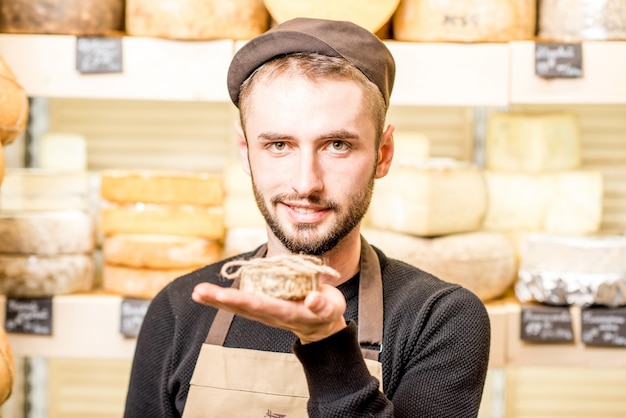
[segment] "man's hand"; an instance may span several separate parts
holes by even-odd
[[[232,312],[237,315],[263,323],[267,325],[292,331],[300,340],[302,344],[306,344],[324,339],[346,327],[346,323],[343,317],[346,307],[346,302],[341,292],[331,285],[320,284],[319,290],[312,292],[302,301],[289,301],[262,295],[255,295],[243,292],[237,289],[222,287],[208,283],[201,283],[196,285],[192,294],[192,299],[197,302]]]

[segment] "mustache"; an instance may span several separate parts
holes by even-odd
[[[332,210],[336,210],[340,207],[335,201],[324,199],[317,195],[301,196],[296,193],[290,194],[279,194],[272,197],[270,201],[273,205],[285,201],[292,201],[305,202],[314,205],[322,206]]]

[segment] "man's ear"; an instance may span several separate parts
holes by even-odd
[[[235,129],[237,137],[237,144],[238,148],[243,169],[249,176],[251,173],[249,162],[248,151],[248,147],[247,142],[243,128],[240,121],[235,121]]]
[[[387,129],[382,134],[379,146],[378,153],[378,160],[376,168],[376,178],[380,178],[385,176],[388,172],[391,164],[394,152],[394,148],[393,133],[396,128],[392,125],[388,125]]]

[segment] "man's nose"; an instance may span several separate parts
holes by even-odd
[[[301,150],[298,156],[297,163],[298,167],[296,168],[292,182],[292,187],[296,193],[301,196],[306,197],[321,191],[324,187],[323,180],[323,169],[318,157],[315,152],[309,151]],[[290,175],[289,173],[285,173],[282,175]]]

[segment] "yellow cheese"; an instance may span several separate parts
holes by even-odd
[[[486,165],[489,170],[511,170],[539,172],[543,171],[573,169],[578,168],[581,163],[581,143],[577,117],[573,114],[564,113],[542,114],[526,114],[496,113],[489,116],[486,143]]]
[[[80,254],[45,256],[0,254],[0,293],[15,297],[40,297],[81,292],[91,290],[94,282],[94,274],[95,268],[93,259],[90,255]]]
[[[490,300],[502,295],[511,287],[517,276],[517,267],[516,248],[504,233],[481,231],[449,235],[435,238],[424,238],[387,231],[365,228],[362,233],[369,243],[381,249],[387,256],[406,262],[432,274],[443,280],[461,285],[472,291],[484,301]]]
[[[0,57],[0,109],[3,109],[0,113],[0,147],[11,143],[25,130],[29,112],[29,107],[28,96],[22,87],[18,82],[14,74],[6,62]],[[7,13],[3,7],[2,14]]]
[[[555,233],[589,233],[599,230],[602,217],[603,191],[603,179],[601,173],[589,170],[574,170],[552,173],[513,173],[490,171],[485,171],[489,192],[489,205],[484,225],[485,229],[505,231],[539,231]]]
[[[38,169],[7,169],[5,178],[0,189],[0,209],[17,211],[40,210],[89,209],[89,182],[88,173],[83,171],[46,170]]]
[[[0,253],[39,254],[48,255],[92,252],[95,246],[95,227],[93,218],[88,212],[76,210],[41,212],[37,211],[23,212],[12,212],[0,211]]]
[[[200,172],[187,172],[139,170],[106,170],[101,172],[101,197],[105,200],[123,203],[155,203],[178,204],[205,205],[210,206],[222,204],[223,197],[222,176],[214,173]]]
[[[105,291],[128,297],[133,297],[151,299],[163,288],[172,281],[177,278],[191,272],[195,268],[177,269],[151,269],[124,267],[105,264],[103,267],[102,286]]]
[[[267,231],[265,227],[254,227],[250,228],[236,228],[228,229],[225,235],[223,253],[223,257],[225,258],[252,251],[262,244],[267,243]]]
[[[203,238],[174,235],[136,234],[117,234],[103,238],[103,259],[105,263],[129,267],[166,269],[177,268],[198,267],[218,261],[221,255],[221,247],[217,241],[211,241]]]
[[[398,165],[385,177],[377,181],[368,214],[368,225],[381,229],[407,233],[422,236],[430,236],[472,231],[480,228],[487,209],[487,190],[482,171],[472,164],[446,159],[429,159],[413,165]]]
[[[536,0],[469,0],[461,1],[439,0],[402,0],[393,18],[394,39],[408,41],[442,41],[465,42],[499,42],[533,38],[536,25]]]
[[[222,206],[167,205],[138,203],[134,204],[119,204],[104,202],[101,208],[101,231],[106,235],[122,233],[136,234],[137,233],[194,236],[217,240],[223,239],[224,231],[223,210]]]

